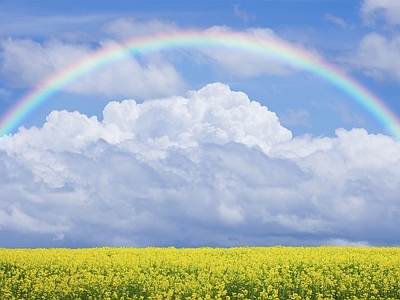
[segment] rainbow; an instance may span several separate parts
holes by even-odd
[[[26,117],[34,112],[36,108],[42,104],[63,87],[87,73],[95,70],[129,55],[135,55],[163,50],[182,48],[208,48],[227,47],[269,57],[283,62],[293,67],[315,74],[338,88],[348,95],[370,113],[395,137],[400,140],[400,120],[384,103],[384,102],[355,80],[337,68],[311,52],[275,39],[266,39],[243,33],[208,31],[176,31],[171,33],[135,38],[124,43],[99,50],[73,64],[68,68],[52,75],[46,79],[21,99],[0,118],[0,138],[18,128]]]

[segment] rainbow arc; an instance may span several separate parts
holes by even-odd
[[[33,113],[36,108],[51,98],[53,94],[75,80],[86,74],[129,55],[145,54],[157,51],[184,48],[214,48],[226,47],[266,56],[278,60],[291,66],[314,74],[341,90],[378,120],[394,137],[400,140],[400,119],[385,104],[385,103],[365,87],[333,65],[325,61],[316,54],[276,39],[266,39],[243,33],[195,31],[179,31],[157,35],[135,38],[126,42],[102,49],[76,62],[66,69],[52,75],[46,79],[22,98],[0,118],[0,137],[10,133],[21,125],[26,117]]]

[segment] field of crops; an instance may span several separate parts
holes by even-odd
[[[253,247],[248,248],[205,248],[187,249],[165,248],[147,248],[143,249],[129,248],[61,249],[0,249],[0,299],[7,299],[400,299],[400,248],[315,247],[311,248],[293,247]]]

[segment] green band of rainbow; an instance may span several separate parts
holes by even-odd
[[[326,62],[312,53],[275,39],[264,39],[241,33],[224,32],[178,31],[172,33],[136,38],[124,43],[100,50],[80,60],[66,69],[49,77],[21,99],[0,119],[0,137],[11,132],[21,125],[24,119],[31,114],[56,91],[85,74],[124,57],[128,54],[132,55],[170,49],[182,48],[227,47],[267,56],[316,75],[329,82],[347,94],[373,115],[393,136],[400,140],[400,122],[398,117],[388,109],[384,102],[359,83],[334,66]]]

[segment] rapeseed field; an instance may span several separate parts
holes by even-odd
[[[0,249],[0,299],[156,299],[400,299],[400,248],[324,247],[277,247],[214,248],[142,248],[44,249]]]

